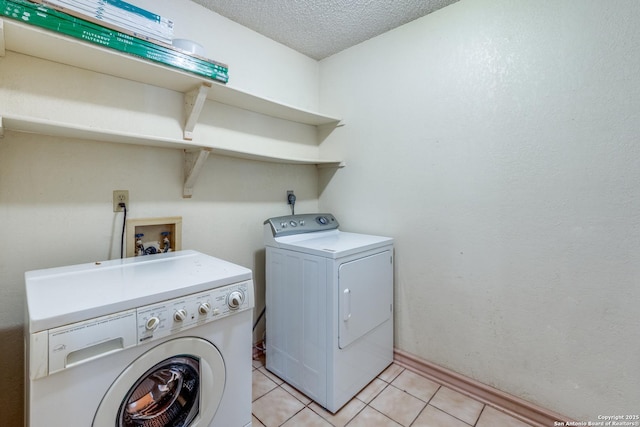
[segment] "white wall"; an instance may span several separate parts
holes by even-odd
[[[317,171],[315,166],[293,166],[210,156],[195,185],[193,199],[182,199],[183,155],[181,150],[105,143],[17,133],[8,130],[0,141],[0,217],[2,225],[0,252],[0,370],[2,377],[0,392],[2,425],[22,426],[24,271],[118,257],[123,214],[112,212],[112,190],[127,189],[130,194],[129,218],[183,216],[183,248],[195,249],[251,268],[254,272],[257,296],[256,316],[264,306],[264,255],[261,223],[268,217],[289,214],[285,190],[295,189],[299,211],[316,211],[318,207]],[[66,121],[74,118],[86,126],[106,127],[134,133],[173,134],[179,131],[182,109],[182,94],[7,52],[0,60],[0,114],[14,114]],[[147,8],[178,18],[184,13],[190,15],[190,31],[207,29],[208,47],[213,58],[230,64],[230,85],[306,108],[317,109],[319,63],[184,0],[148,2]],[[202,117],[208,122],[205,128],[215,128],[216,121],[206,117],[207,111],[222,112],[228,120],[242,120],[249,132],[268,127],[264,119],[255,114],[209,105]],[[264,144],[279,143],[276,139],[284,134],[280,121],[275,120],[268,139],[253,134],[246,137]],[[213,40],[220,40],[219,56],[210,46]],[[229,130],[220,129],[216,135],[223,137]],[[196,38],[188,32],[179,36]]]
[[[331,181],[321,173],[320,209],[334,212],[346,230],[392,235],[396,240],[396,347],[576,419],[593,420],[604,413],[636,414],[640,400],[640,324],[637,316],[640,299],[640,146],[637,139],[640,134],[640,9],[636,0],[596,1],[574,0],[553,1],[465,0],[321,61],[321,107],[343,118],[346,126],[337,130],[320,149],[347,161],[348,167],[336,173]]]
[[[211,12],[194,2],[183,0],[134,0],[135,4],[164,16],[170,17],[174,22],[174,37],[194,40],[205,47],[208,57],[229,65],[229,85],[240,88],[260,96],[274,99],[304,109],[317,110],[319,100],[318,83],[319,69],[317,61],[296,52],[226,18]]]

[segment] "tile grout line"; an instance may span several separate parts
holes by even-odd
[[[414,395],[407,391],[393,385],[393,383],[404,371],[413,372],[406,368],[402,367],[403,369],[389,382],[382,380],[388,384],[376,395],[376,397],[381,394],[383,390],[387,388],[387,386],[392,386],[397,389],[419,400],[426,405],[420,410],[416,416],[409,425],[411,427],[427,407],[430,406],[443,413],[454,418],[471,427],[474,427],[477,423],[483,410],[486,405],[483,404],[483,407],[481,411],[473,425],[473,426],[467,423],[463,420],[448,412],[434,405],[430,405],[430,403],[439,391],[444,387],[442,384],[432,381],[432,382],[438,386],[430,397],[427,401],[423,400],[419,397]],[[397,422],[396,419],[392,421]]]
[[[478,416],[478,417],[476,421],[473,425],[475,427],[477,427],[477,425],[481,417],[487,406],[485,403],[484,405]]]

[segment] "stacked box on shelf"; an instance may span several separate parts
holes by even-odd
[[[123,29],[127,32],[132,32],[141,37],[151,40],[155,40],[171,45],[173,37],[173,24],[171,20],[121,0],[36,0],[36,2],[80,18],[88,20],[113,29],[119,30]]]
[[[0,15],[79,39],[183,70],[218,81],[225,83],[228,81],[228,67],[224,64],[191,55],[167,46],[152,42],[81,19],[51,8],[43,4],[38,4],[25,0],[0,0]]]

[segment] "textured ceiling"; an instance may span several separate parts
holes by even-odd
[[[310,57],[319,60],[442,8],[459,0],[192,0],[197,3],[219,14]]]

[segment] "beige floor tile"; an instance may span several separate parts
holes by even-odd
[[[402,425],[407,427],[411,424],[426,405],[426,403],[392,386],[387,386],[369,405],[378,411]]]
[[[267,370],[266,367],[262,367],[258,369],[261,372],[274,382],[279,385],[283,385],[284,381],[276,375]]]
[[[428,404],[425,409],[420,414],[411,427],[469,427],[469,425],[438,409]],[[492,426],[495,427],[499,426],[499,423]]]
[[[356,397],[362,401],[368,403],[376,397],[384,388],[388,386],[387,383],[377,378],[376,378],[368,384]]]
[[[469,424],[473,425],[477,420],[484,405],[482,403],[446,387],[442,386],[431,400],[429,403],[430,404],[455,417]]]
[[[303,410],[299,412],[281,426],[284,427],[333,427],[330,423],[314,412],[308,408],[304,408]]]
[[[335,414],[333,414],[326,410],[316,403],[314,402],[309,405],[309,408],[331,423],[334,427],[343,427],[357,415],[365,406],[363,402],[357,399],[353,399],[343,407]]]
[[[302,403],[307,406],[312,400],[308,397],[299,391],[297,389],[286,383],[283,383],[281,386],[283,389],[292,395]]]
[[[256,369],[260,368],[264,366],[264,358],[262,357],[257,357],[259,358],[254,358],[252,361],[253,368]]]
[[[252,401],[254,401],[267,393],[277,387],[277,384],[271,380],[259,370],[253,370],[252,375]]]
[[[264,427],[264,423],[263,425],[255,416],[252,416],[252,427]]]
[[[392,382],[403,370],[404,372],[404,368],[394,363],[393,363],[383,371],[378,377],[379,378],[384,381],[388,383]]]
[[[348,425],[348,427],[401,427],[401,425],[392,420],[381,413],[372,408],[367,405]]]
[[[392,383],[392,385],[426,402],[430,400],[440,387],[440,385],[411,371],[405,369]]]
[[[255,417],[259,419],[266,427],[277,427],[281,425],[305,407],[304,405],[281,388],[277,387],[265,395],[253,402],[252,407],[252,411]]]
[[[505,427],[529,427],[529,425],[514,418],[504,413],[503,413],[492,407],[487,405],[482,412],[479,421],[478,419],[477,427],[492,427],[496,426]]]
[[[253,427],[402,427],[470,427],[476,423],[474,427],[531,427],[530,425],[460,393],[436,383],[394,363],[369,384],[353,399],[336,414],[330,413],[299,391],[266,369],[263,359],[253,359],[252,418]]]

